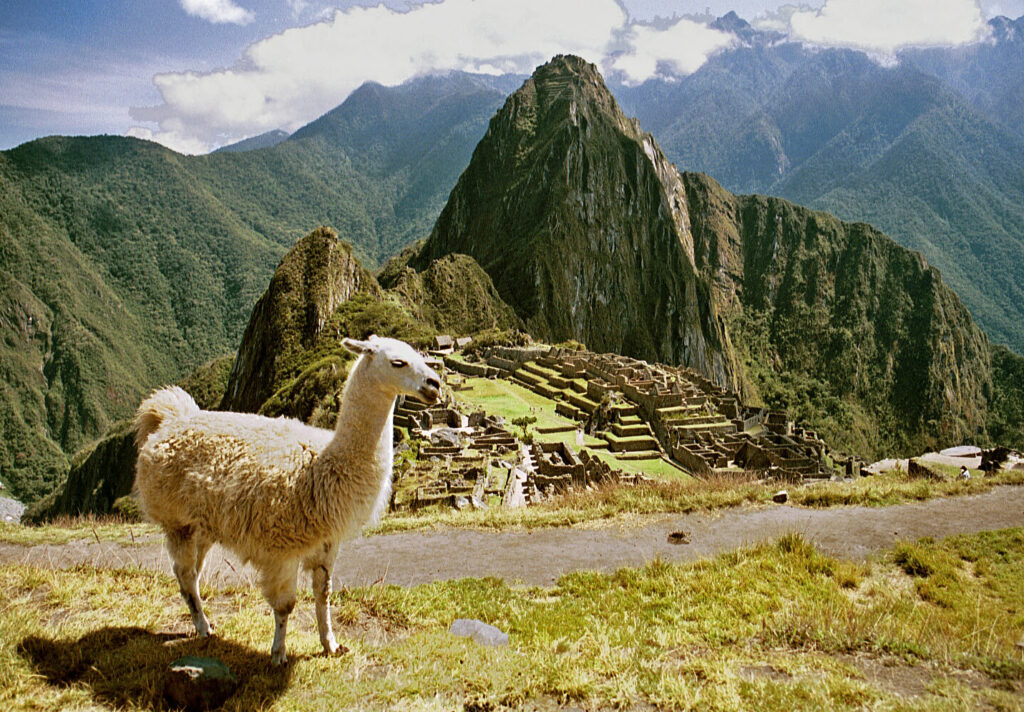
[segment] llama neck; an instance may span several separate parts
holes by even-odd
[[[362,372],[361,363],[354,368],[344,393],[333,439],[326,449],[339,453],[344,453],[347,460],[357,457],[356,463],[373,461],[382,442],[386,442],[390,453],[392,434],[393,412],[396,396]]]
[[[393,458],[392,442],[395,395],[364,370],[360,361],[352,371],[345,389],[333,439],[319,456],[310,473],[313,501],[307,511],[307,516],[320,522],[325,529],[355,534],[370,518],[379,501],[383,485],[389,487]]]

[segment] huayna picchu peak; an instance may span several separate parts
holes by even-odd
[[[594,66],[576,57],[559,56],[536,70],[494,116],[429,237],[411,263],[420,267],[447,253],[465,253],[476,259],[533,335],[546,341],[580,340],[593,349],[692,367],[717,384],[736,388],[746,397],[795,411],[837,444],[868,456],[984,435],[994,386],[991,347],[958,298],[919,254],[906,250],[867,224],[853,224],[773,198],[733,195],[705,175],[680,173],[635,119],[626,118]],[[1002,434],[1020,441],[1019,423]]]
[[[736,385],[736,368],[724,323],[711,296],[711,282],[697,273],[682,181],[650,136],[642,133],[636,122],[625,117],[594,66],[575,57],[559,56],[536,71],[497,113],[451,195],[419,257],[421,263],[451,252],[468,253],[490,274],[503,300],[513,306],[535,337],[552,341],[576,339],[599,351],[611,351],[693,367],[721,385]]]

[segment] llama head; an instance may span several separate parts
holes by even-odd
[[[440,396],[440,379],[437,373],[427,365],[422,356],[406,343],[395,339],[373,336],[364,341],[346,338],[341,342],[349,351],[362,355],[361,359],[373,379],[396,395],[412,395],[430,404],[436,403]]]

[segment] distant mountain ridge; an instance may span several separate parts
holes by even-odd
[[[919,250],[939,269],[992,338],[1024,352],[1024,212],[1024,73],[1024,19],[993,18],[991,40],[960,47],[900,51],[898,65],[884,68],[856,50],[810,49],[754,29],[733,15],[723,28],[743,38],[743,45],[716,55],[697,71],[672,83],[653,81],[637,87],[613,87],[620,101],[658,140],[668,157],[683,169],[709,173],[733,192],[777,195],[852,220],[871,222],[909,248]]]
[[[216,149],[213,153],[234,152],[243,152],[251,150],[256,150],[264,148],[270,148],[277,145],[285,140],[291,135],[280,129],[275,129]]]

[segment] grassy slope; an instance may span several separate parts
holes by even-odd
[[[301,596],[288,637],[294,661],[284,670],[270,670],[266,661],[273,622],[257,590],[247,587],[203,591],[219,634],[208,643],[186,637],[188,618],[171,576],[137,569],[56,571],[13,565],[0,566],[0,590],[11,605],[0,608],[0,704],[13,711],[158,706],[165,666],[185,654],[215,655],[239,675],[240,687],[225,709],[466,709],[654,706],[716,710],[1021,709],[1024,669],[1015,645],[1024,628],[1024,531],[1015,529],[902,545],[864,565],[824,556],[794,535],[690,565],[658,562],[608,575],[584,572],[563,576],[552,588],[523,587],[492,579],[469,579],[403,588],[386,584],[334,593],[335,618],[348,651],[342,659],[320,657],[308,591]],[[509,647],[485,648],[447,633],[453,618],[479,618],[510,633]]]

